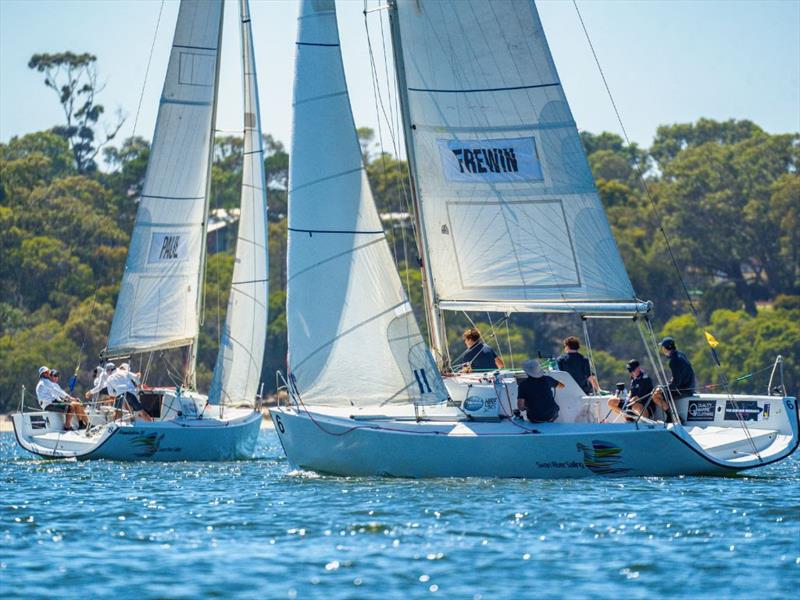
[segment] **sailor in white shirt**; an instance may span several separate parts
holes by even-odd
[[[83,427],[87,426],[89,421],[85,411],[78,399],[71,396],[58,384],[60,373],[56,370],[51,370],[46,366],[41,366],[38,371],[40,379],[36,387],[36,395],[42,409],[49,412],[59,412],[65,414],[65,429],[70,430],[72,415],[75,414]]]
[[[106,384],[110,395],[116,397],[115,406],[118,410],[122,409],[125,404],[131,412],[136,411],[143,420],[148,421],[153,421],[152,417],[144,410],[138,399],[138,390],[137,386],[141,383],[140,374],[131,372],[127,363],[122,363],[108,378]]]
[[[100,371],[98,375],[95,377],[92,388],[86,392],[85,397],[88,399],[94,396],[95,400],[100,399],[105,396],[111,395],[107,387],[107,383],[108,379],[115,369],[115,366],[113,362],[108,362],[102,367],[97,367]]]

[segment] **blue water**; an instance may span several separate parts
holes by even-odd
[[[794,598],[800,586],[800,461],[797,456],[749,476],[730,478],[677,478],[561,480],[413,480],[323,477],[291,470],[272,431],[262,431],[257,460],[237,463],[181,463],[46,462],[28,457],[15,446],[13,434],[0,434],[0,595],[4,598],[88,598],[92,597],[181,598],[216,597],[277,598],[510,598],[514,597],[737,598]]]

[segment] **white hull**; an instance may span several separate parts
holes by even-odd
[[[198,394],[184,394],[182,400],[166,393],[164,397],[162,418],[151,422],[139,420],[105,422],[105,416],[99,412],[92,413],[92,427],[88,435],[84,430],[64,431],[64,416],[58,413],[48,412],[28,412],[15,414],[12,418],[17,441],[22,448],[43,458],[74,458],[80,460],[104,459],[126,461],[212,461],[246,459],[253,458],[262,417],[261,413],[251,408],[226,408],[220,418],[219,407],[208,407],[204,412],[205,397]],[[177,411],[177,402],[185,409],[192,405],[199,410]]]
[[[417,421],[409,408],[368,415],[363,411],[317,407],[281,407],[270,410],[279,438],[290,462],[299,468],[347,476],[573,478],[600,475],[630,476],[723,475],[772,463],[789,456],[798,446],[798,411],[794,397],[736,396],[735,401],[745,406],[758,406],[764,418],[747,422],[747,432],[725,407],[730,397],[719,395],[704,395],[679,401],[685,426],[659,423],[561,423],[533,424],[517,419],[504,418],[493,421],[466,420],[456,408],[428,409],[425,419]],[[695,417],[702,412],[704,420],[686,420],[690,402],[701,402],[705,413],[694,408]]]

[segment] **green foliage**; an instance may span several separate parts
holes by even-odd
[[[720,343],[716,349],[722,368],[716,366],[709,347],[697,322],[691,315],[683,315],[670,319],[663,328],[662,335],[670,335],[679,341],[679,348],[691,359],[699,385],[714,385],[718,391],[724,391],[721,385],[723,372],[730,383],[730,391],[736,393],[766,393],[770,369],[777,355],[781,354],[785,358],[784,367],[785,381],[790,394],[797,395],[800,385],[800,309],[788,309],[779,308],[772,310],[763,310],[752,316],[743,311],[734,311],[723,309],[714,311],[707,328]],[[738,379],[755,372],[755,376]]]
[[[653,300],[663,334],[672,334],[693,362],[701,385],[717,384],[722,380],[674,271],[653,210],[638,178],[642,170],[706,328],[720,340],[719,355],[729,380],[766,367],[782,353],[790,392],[797,393],[800,382],[800,187],[798,135],[769,135],[748,121],[700,122],[661,127],[651,150],[629,146],[617,135],[581,133],[612,228],[638,297]],[[15,407],[22,382],[32,391],[40,363],[72,373],[82,344],[80,382],[84,386],[106,340],[149,155],[149,144],[139,137],[102,151],[110,172],[79,169],[69,142],[52,131],[21,136],[0,147],[0,411]],[[262,374],[268,392],[274,389],[274,371],[286,371],[286,268],[288,155],[280,141],[264,136],[270,208],[269,236],[270,290],[266,350]],[[519,366],[524,358],[559,354],[564,336],[582,332],[575,317],[514,314],[505,322],[502,315],[471,315],[489,343],[502,355],[508,367]],[[216,358],[219,334],[225,315],[233,264],[232,253],[216,253],[208,258],[198,364],[198,386],[207,390]],[[617,381],[628,381],[624,363],[631,358],[647,358],[636,327],[627,321],[590,321],[589,326],[596,369],[602,388],[611,389]],[[374,150],[374,132],[360,131],[366,169],[379,212],[407,213],[410,209],[407,163]],[[410,219],[397,218],[385,222],[390,245],[422,331],[427,338],[421,279]],[[241,138],[230,136],[217,139],[212,170],[212,206],[238,207],[241,179]],[[471,324],[463,314],[446,314],[449,349],[453,359],[463,352],[462,331]],[[153,378],[167,384],[180,368],[180,352],[159,355]],[[732,391],[765,392],[769,372],[732,383]]]
[[[409,212],[411,207],[407,162],[396,159],[387,153],[382,153],[372,159],[366,166],[367,173],[377,207],[380,212]]]

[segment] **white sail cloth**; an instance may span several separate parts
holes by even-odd
[[[268,306],[267,198],[258,92],[250,15],[247,0],[240,0],[244,97],[244,129],[243,162],[239,225],[232,284],[220,346],[209,396],[210,404],[227,404],[253,401],[258,391],[265,347]]]
[[[207,190],[213,123],[223,4],[221,0],[181,2],[146,174],[108,344],[109,355],[156,350],[190,344],[198,331],[207,210]]]
[[[435,291],[442,308],[462,309],[466,302],[486,302],[487,310],[513,310],[529,302],[632,302],[634,293],[607,221],[533,1],[499,0],[398,0],[398,9],[418,190]]]
[[[293,384],[306,404],[367,406],[399,402],[433,403],[446,399],[446,392],[424,342],[396,271],[367,180],[350,106],[339,45],[334,0],[307,0],[301,3],[298,29],[294,99],[294,119],[290,171],[287,298],[289,367]]]

